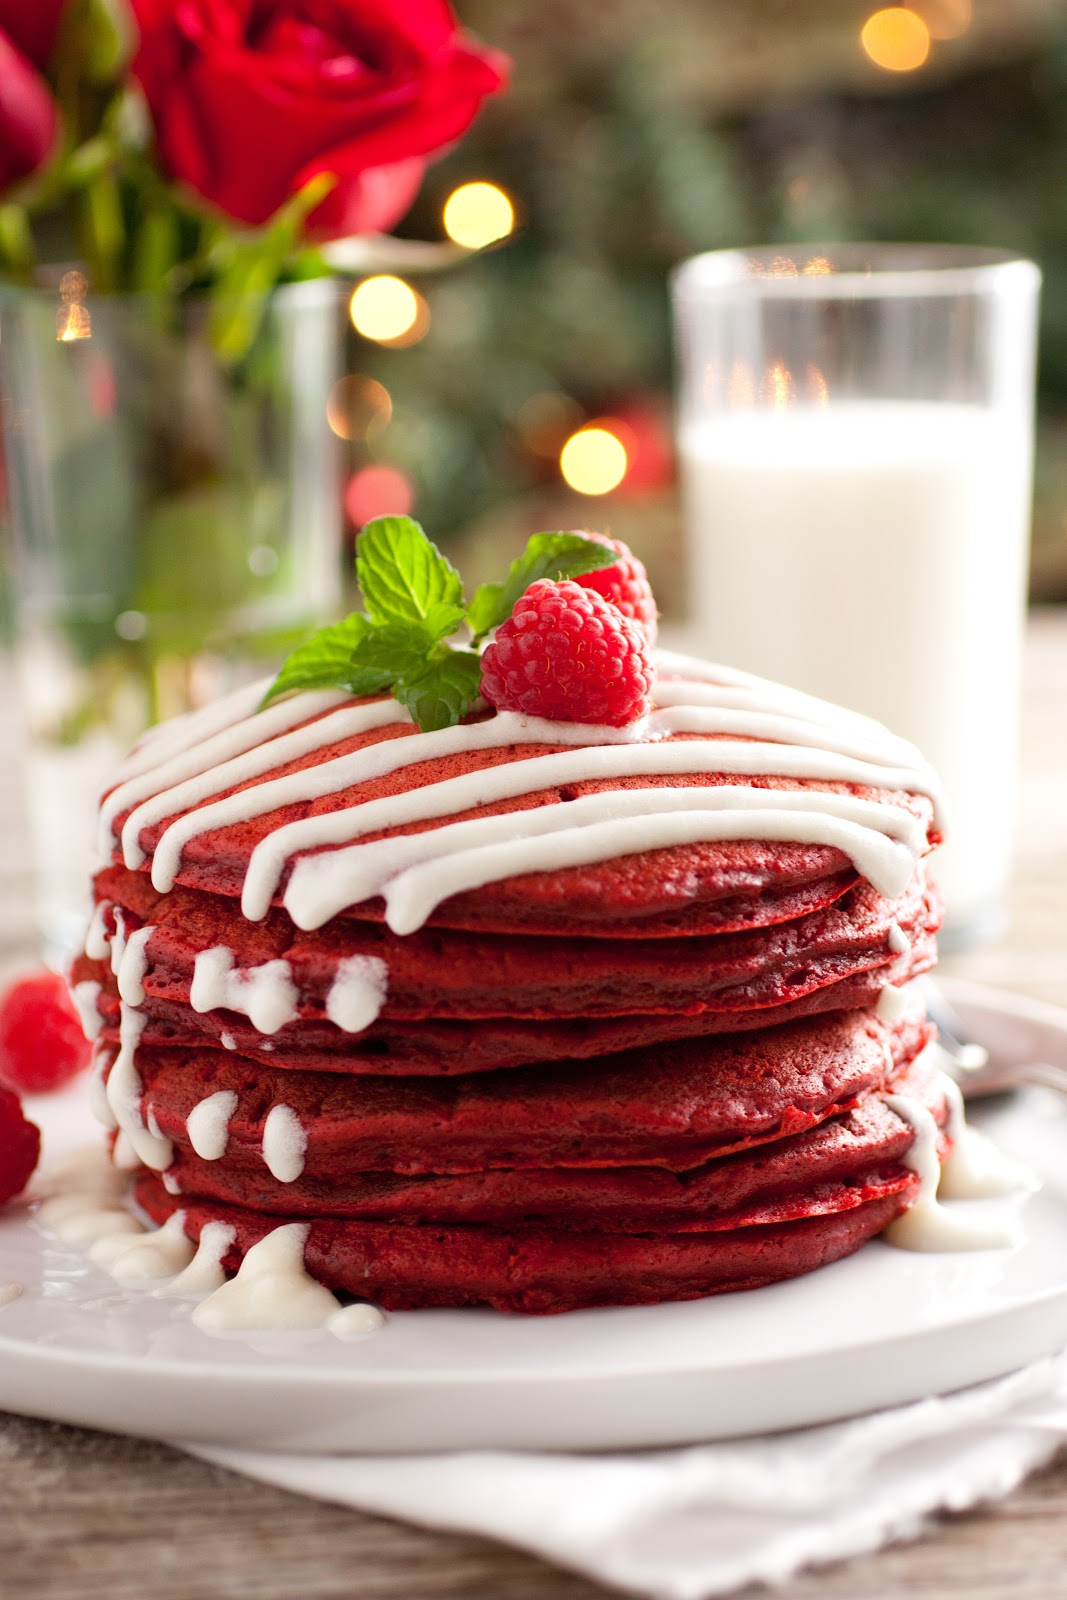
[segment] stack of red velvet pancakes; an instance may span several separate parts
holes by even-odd
[[[303,1223],[306,1270],[331,1289],[395,1308],[480,1304],[529,1313],[696,1297],[786,1279],[856,1250],[914,1202],[921,1180],[909,1161],[918,1128],[947,1122],[921,1006],[901,986],[933,963],[938,912],[921,861],[938,837],[936,782],[913,748],[868,720],[748,676],[661,652],[651,712],[621,729],[479,709],[452,728],[422,733],[394,698],[315,690],[259,708],[262,685],[153,731],[134,751],[101,806],[102,837],[113,862],[95,878],[95,916],[72,978],[83,1014],[97,1032],[95,1103],[117,1132],[116,1159],[136,1169],[135,1198],[157,1223],[178,1213],[191,1240],[211,1221],[225,1226],[227,1270],[273,1229]]]

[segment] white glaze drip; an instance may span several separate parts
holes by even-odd
[[[290,1223],[273,1230],[248,1251],[235,1278],[224,1284],[192,1311],[192,1321],[204,1331],[215,1332],[323,1327],[339,1307],[335,1296],[308,1275],[304,1265],[304,1249],[310,1228],[308,1224]]]
[[[199,1102],[190,1112],[187,1119],[187,1132],[192,1149],[202,1160],[211,1161],[220,1159],[225,1155],[229,1134],[229,1123],[238,1106],[238,1095],[233,1091],[219,1091]]]
[[[169,1169],[161,1174],[161,1182],[166,1192],[170,1195],[175,1197],[181,1194],[181,1186],[178,1178],[173,1170]]]
[[[126,1132],[120,1130],[118,1134],[113,1148],[112,1159],[116,1168],[127,1173],[138,1169],[143,1165],[133,1145]]]
[[[908,1008],[908,999],[906,989],[887,984],[880,991],[874,1009],[877,1016],[883,1021],[891,1025],[899,1021],[905,1014]]]
[[[117,984],[121,999],[131,1006],[141,1006],[145,997],[143,982],[148,965],[147,945],[155,930],[153,925],[146,925],[130,933],[125,940],[117,971]]]
[[[226,1277],[222,1264],[224,1257],[236,1238],[236,1231],[232,1226],[218,1222],[208,1222],[202,1227],[196,1252],[188,1266],[172,1282],[153,1291],[157,1297],[199,1297],[213,1293],[225,1283]]]
[[[1023,1165],[1003,1155],[994,1142],[966,1121],[963,1095],[960,1086],[945,1072],[938,1079],[950,1109],[946,1132],[952,1143],[950,1154],[942,1166],[938,1193],[940,1198],[961,1199],[999,1198],[1007,1195],[1032,1192],[1038,1187],[1037,1180]],[[927,1049],[940,1054],[940,1047],[935,1044]]]
[[[121,908],[115,907],[113,912],[115,925],[115,931],[111,938],[110,945],[110,962],[112,973],[117,976],[125,949],[127,936],[124,916]]]
[[[893,1094],[885,1096],[885,1103],[913,1128],[915,1135],[914,1143],[900,1161],[920,1177],[920,1191],[912,1205],[883,1231],[882,1238],[896,1247],[923,1252],[943,1252],[1003,1248],[1014,1243],[1013,1232],[998,1221],[981,1220],[953,1213],[940,1203],[937,1197],[941,1173],[938,1157],[939,1130],[933,1115],[921,1101],[910,1096]]]
[[[106,1096],[116,1124],[122,1131],[139,1160],[145,1165],[157,1171],[163,1171],[172,1163],[173,1151],[170,1142],[153,1134],[146,1125],[141,1108],[142,1084],[136,1066],[136,1050],[147,1020],[143,1014],[123,1002],[121,1007],[120,1048],[107,1080]]]
[[[185,1213],[177,1210],[160,1229],[143,1234],[134,1241],[126,1241],[125,1248],[117,1244],[113,1250],[108,1239],[101,1240],[90,1251],[90,1257],[102,1265],[119,1281],[130,1282],[171,1277],[187,1268],[194,1257],[195,1247],[184,1233]]]
[[[86,956],[90,959],[98,961],[106,960],[109,954],[110,936],[107,930],[107,915],[110,909],[110,902],[100,902],[94,906],[87,928],[84,947]]]
[[[229,1051],[234,1051],[237,1047],[236,1039],[230,1032],[223,1030],[220,1034],[220,1042],[225,1049]]]
[[[911,950],[911,942],[898,923],[894,922],[890,926],[887,940],[890,951],[896,955],[903,955]]]
[[[388,989],[388,967],[384,960],[376,957],[357,955],[341,960],[326,1000],[326,1015],[336,1026],[349,1033],[358,1033],[370,1026],[379,1014],[386,1000]]]
[[[97,1002],[102,986],[94,980],[83,980],[71,986],[71,997],[79,1017],[83,1032],[88,1040],[96,1040],[104,1024],[98,1008]]]
[[[226,947],[220,946],[197,953],[190,993],[190,1004],[199,1014],[222,1008],[245,1014],[260,1033],[271,1034],[297,1016],[299,996],[287,961],[280,959],[247,969],[235,969],[233,953]]]
[[[24,1291],[24,1286],[20,1283],[11,1281],[0,1283],[0,1308],[5,1307],[21,1297]]]
[[[106,1128],[113,1129],[118,1125],[108,1099],[105,1082],[109,1067],[115,1058],[112,1052],[98,1049],[94,1056],[89,1081],[89,1103],[91,1111],[96,1120]]]
[[[328,1331],[339,1338],[356,1340],[365,1338],[381,1330],[385,1324],[385,1316],[379,1308],[367,1303],[358,1302],[340,1308],[329,1316],[325,1324]]]
[[[280,1183],[295,1182],[303,1173],[308,1139],[296,1113],[287,1105],[277,1104],[272,1107],[265,1120],[262,1144],[263,1157],[269,1171]]]

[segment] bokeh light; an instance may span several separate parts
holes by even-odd
[[[462,184],[450,195],[443,209],[443,222],[446,233],[456,243],[471,250],[483,248],[508,236],[514,230],[515,214],[511,200],[503,190],[488,182],[479,181]]]
[[[327,405],[327,421],[334,434],[345,440],[367,441],[383,431],[392,417],[392,401],[388,391],[380,382],[362,374],[349,374],[337,381],[331,391]]]
[[[932,39],[942,41],[958,38],[968,30],[973,20],[972,0],[920,0],[916,0],[914,7],[926,24]]]
[[[357,332],[369,339],[382,343],[411,342],[410,337],[420,323],[420,308],[425,305],[420,296],[403,280],[391,275],[376,275],[361,282],[352,293],[349,309],[352,323]]]
[[[887,71],[906,72],[915,70],[923,65],[929,55],[931,38],[927,24],[915,11],[903,6],[892,6],[875,11],[863,25],[860,36],[863,49],[873,63]]]
[[[349,478],[344,494],[345,511],[351,523],[358,528],[376,517],[386,515],[408,515],[414,504],[414,489],[407,477],[397,468],[381,464],[364,467]]]
[[[57,340],[61,342],[73,342],[91,338],[91,322],[89,310],[79,303],[73,302],[59,307],[56,316]]]
[[[569,487],[581,493],[592,496],[604,495],[617,488],[625,476],[628,464],[627,452],[621,440],[607,426],[593,425],[577,431],[568,440],[561,451],[560,466],[563,478]]]

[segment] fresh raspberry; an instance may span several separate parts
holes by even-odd
[[[0,1086],[0,1206],[22,1192],[37,1164],[40,1151],[40,1131],[23,1116],[22,1109],[15,1094]]]
[[[527,589],[482,656],[481,695],[497,708],[562,721],[621,726],[649,712],[653,675],[648,638],[641,627],[598,594],[573,581],[538,580]]]
[[[585,537],[613,549],[620,559],[614,564],[582,575],[576,581],[583,586],[594,590],[618,608],[623,614],[643,627],[651,644],[655,645],[657,634],[657,608],[644,564],[633,554],[624,542],[611,539],[602,533],[584,530],[579,530]]]
[[[0,1080],[21,1094],[49,1092],[65,1084],[88,1065],[91,1050],[62,976],[44,970],[14,981],[0,1000]]]

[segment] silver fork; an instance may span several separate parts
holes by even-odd
[[[918,981],[923,994],[928,1015],[937,1028],[940,1042],[949,1057],[948,1069],[960,1085],[966,1098],[976,1098],[1007,1092],[1028,1085],[1041,1086],[1067,1096],[1067,1069],[1042,1061],[1009,1064],[992,1059],[984,1047],[967,1038],[966,1030],[958,1014],[933,979],[921,977]]]

